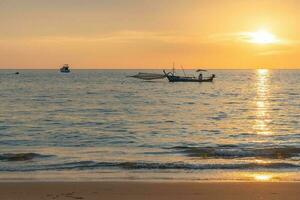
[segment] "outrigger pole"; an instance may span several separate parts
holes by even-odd
[[[173,72],[173,75],[175,75],[175,62],[173,62],[173,70],[172,68]]]
[[[181,68],[185,76],[186,76],[185,70],[184,69],[182,65],[181,64]]]

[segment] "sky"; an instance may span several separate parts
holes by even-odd
[[[283,69],[300,68],[300,0],[152,0],[32,0],[0,0],[0,68],[10,69],[15,68],[56,68],[65,63],[69,63],[72,68],[88,69],[93,68],[107,69],[140,68],[166,68],[171,67],[173,62],[186,68],[206,68],[229,69],[236,68],[240,69],[249,68],[279,68]]]

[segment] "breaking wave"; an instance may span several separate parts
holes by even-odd
[[[291,147],[257,148],[254,149],[250,148],[243,148],[232,146],[228,145],[230,146],[207,147],[184,147],[180,146],[172,148],[188,155],[189,156],[193,157],[216,158],[222,158],[226,159],[239,158],[254,157],[258,158],[279,159],[285,159],[293,157],[297,157],[300,156],[300,148],[298,147]]]
[[[35,153],[3,153],[5,154],[0,154],[0,161],[27,161],[35,159],[40,158],[50,157],[52,155],[43,155]]]
[[[107,169],[105,168],[112,169],[140,170],[203,170],[224,170],[237,169],[244,170],[267,169],[299,169],[300,165],[280,162],[276,163],[252,163],[230,164],[194,164],[179,162],[162,163],[154,162],[105,162],[83,161],[78,162],[73,162],[58,164],[47,165],[33,166],[23,166],[19,168],[17,167],[0,167],[0,171],[16,172],[17,171],[37,171],[58,170],[56,171],[65,170],[86,170]]]

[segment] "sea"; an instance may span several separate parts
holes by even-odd
[[[213,83],[169,83],[166,79],[147,81],[127,77],[141,72],[162,73],[162,70],[73,70],[68,74],[60,73],[56,70],[0,70],[0,181],[112,181],[116,180],[151,181],[300,181],[300,70],[276,70],[259,69],[255,70],[213,70],[209,71],[217,76]],[[194,70],[186,70],[186,74],[193,74]]]

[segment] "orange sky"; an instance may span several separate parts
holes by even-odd
[[[0,68],[58,68],[60,64],[69,63],[74,68],[163,68],[170,67],[173,61],[188,68],[196,67],[219,68],[300,68],[300,0],[294,0],[162,0],[22,0],[0,0]],[[267,38],[261,38],[260,30],[267,33]],[[269,41],[271,35],[275,39],[265,43],[256,42],[263,40]]]

